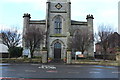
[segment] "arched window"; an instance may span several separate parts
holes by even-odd
[[[76,30],[75,30],[73,34],[73,38],[78,37],[81,35],[81,31],[78,29]]]
[[[56,48],[60,49],[61,48],[61,44],[58,42],[54,44],[54,48]]]
[[[62,30],[62,21],[60,17],[61,16],[57,16],[55,19],[54,26],[54,31],[56,34],[60,34]]]

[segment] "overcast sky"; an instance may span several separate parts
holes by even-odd
[[[46,13],[46,1],[48,0],[0,0],[0,29],[4,29],[14,27],[18,27],[19,30],[22,30],[23,24],[23,17],[22,17],[24,13],[30,13],[31,15],[31,19],[38,20],[40,20],[45,19]],[[86,15],[89,14],[93,14],[94,18],[94,29],[101,24],[110,25],[114,28],[117,29],[118,25],[118,1],[120,0],[71,0],[71,7],[72,5],[71,14],[72,20],[85,21],[86,21]]]

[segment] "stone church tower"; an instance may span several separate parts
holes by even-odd
[[[23,36],[25,34],[27,27],[28,27],[32,26],[41,28],[41,29],[47,33],[45,36],[46,37],[45,41],[40,50],[40,51],[35,51],[34,54],[36,56],[41,56],[42,52],[41,51],[44,46],[45,47],[47,48],[47,52],[48,58],[57,59],[64,59],[66,56],[67,51],[68,47],[67,44],[68,46],[68,41],[69,41],[68,39],[74,35],[77,30],[81,30],[86,27],[88,28],[90,34],[93,34],[93,15],[87,15],[86,19],[88,20],[86,21],[79,21],[71,20],[71,4],[70,0],[48,0],[46,4],[46,19],[44,20],[30,20],[31,17],[30,14],[24,14],[23,18],[24,18],[23,32]],[[94,46],[92,42],[91,45],[87,50],[87,51],[89,55],[90,56],[94,56]],[[25,42],[23,38],[23,46],[25,49]]]
[[[46,16],[47,14],[46,21],[47,19],[46,23],[47,22],[46,26],[47,24],[47,35],[48,33],[47,40],[48,56],[52,58],[59,58],[64,59],[64,57],[66,56],[67,44],[67,40],[69,35],[70,37],[69,33],[69,29],[71,25],[71,14],[70,16],[71,10],[70,12],[71,8],[70,10],[71,6],[71,4],[69,0],[48,0],[47,5],[47,12]]]

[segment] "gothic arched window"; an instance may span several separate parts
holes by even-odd
[[[54,44],[54,48],[61,48],[61,44],[58,42]]]
[[[56,34],[60,34],[62,30],[62,21],[60,17],[61,16],[57,16],[55,19],[54,26],[54,31]]]

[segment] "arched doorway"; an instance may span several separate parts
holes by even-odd
[[[58,42],[54,44],[54,58],[57,59],[61,59],[61,43]]]

